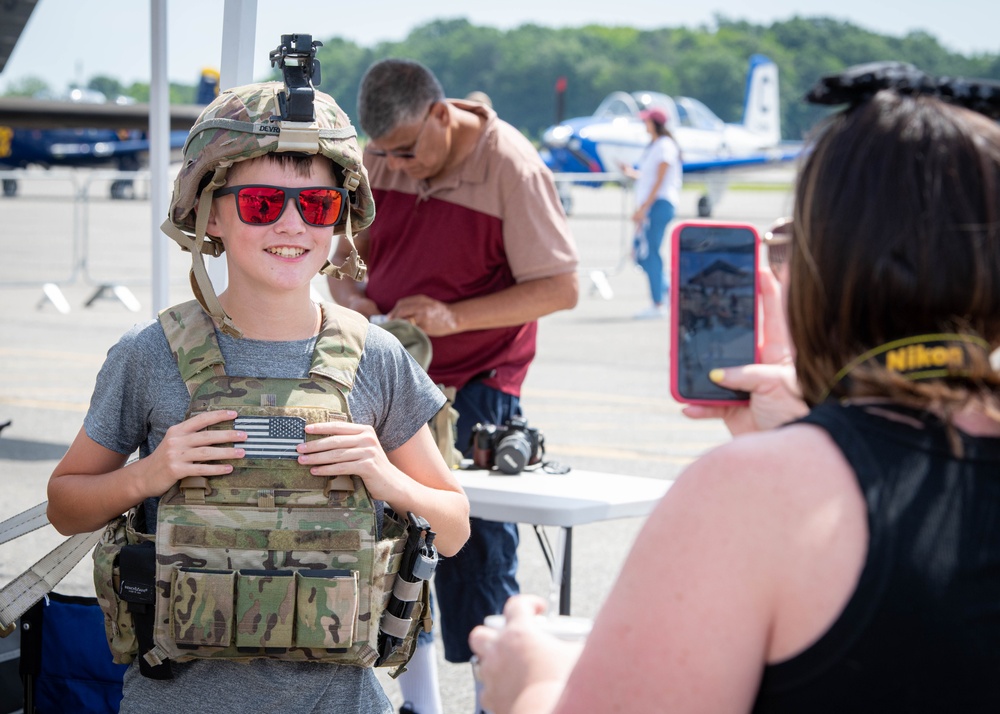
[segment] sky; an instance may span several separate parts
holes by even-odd
[[[713,26],[715,15],[762,24],[798,17],[824,16],[847,21],[873,31],[899,37],[917,29],[932,34],[947,48],[964,54],[1000,52],[1000,3],[996,0],[781,0],[630,0],[624,3],[607,0],[493,0],[488,2],[464,0],[354,0],[257,0],[254,80],[264,78],[269,71],[268,52],[279,44],[281,34],[308,33],[321,40],[337,35],[366,47],[385,40],[401,40],[415,27],[436,19],[465,18],[477,25],[508,29],[529,23],[550,27],[577,27],[588,24],[621,25],[642,28]],[[102,0],[88,3],[77,0],[40,0],[0,77],[0,92],[29,76],[41,78],[55,91],[65,90],[71,82],[85,82],[95,75],[108,75],[126,84],[150,81],[150,3],[139,0]],[[194,85],[203,67],[220,68],[224,0],[169,0],[167,36],[168,76],[171,81]]]

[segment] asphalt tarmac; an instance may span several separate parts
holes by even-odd
[[[0,222],[4,255],[0,270],[0,423],[12,421],[0,434],[0,521],[44,501],[48,476],[80,428],[97,372],[107,350],[134,322],[151,319],[151,221],[145,187],[137,185],[137,200],[110,201],[107,181],[83,171],[44,174],[22,183],[17,198],[0,198]],[[629,260],[631,198],[619,189],[575,187],[571,223],[581,256],[579,306],[541,319],[538,353],[523,389],[522,404],[530,424],[545,435],[546,459],[581,469],[672,480],[696,457],[730,438],[721,423],[688,421],[669,394],[669,321],[632,319],[649,301],[645,275]],[[575,527],[572,614],[592,617],[597,612],[644,520],[632,518]],[[764,174],[767,187],[729,191],[717,205],[713,219],[750,222],[763,231],[772,220],[791,211],[791,186],[770,185],[790,180],[788,172]],[[50,526],[0,546],[0,586],[5,585],[63,539]],[[444,714],[469,714],[474,710],[471,668],[438,659]],[[532,527],[521,525],[521,590],[547,596],[549,584],[545,561]],[[191,259],[170,243],[168,273],[171,304],[190,298],[187,274]],[[66,594],[93,595],[89,556],[56,589]],[[676,220],[694,219],[698,193],[685,189]],[[402,703],[395,681],[379,675],[396,706]],[[323,298],[329,297],[322,279],[314,283]],[[138,312],[127,309],[133,298],[138,302]],[[567,489],[572,489],[572,471],[566,475]],[[56,308],[64,298],[68,313]]]

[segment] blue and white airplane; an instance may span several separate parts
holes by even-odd
[[[699,100],[688,97],[672,97],[653,91],[615,92],[607,96],[591,116],[569,119],[547,129],[543,135],[542,159],[554,173],[591,173],[620,174],[619,164],[635,166],[650,140],[643,121],[637,117],[641,110],[655,108],[663,110],[668,118],[668,127],[681,148],[684,174],[706,173],[708,193],[699,199],[698,216],[707,217],[725,189],[724,172],[751,166],[791,161],[799,154],[800,146],[781,142],[778,69],[775,63],[762,55],[753,55],[750,60],[746,86],[743,120],[738,124],[727,124]],[[568,183],[559,181],[560,194],[568,210]]]
[[[109,102],[101,92],[77,89],[61,100],[14,98],[0,98],[0,170],[23,168],[33,165],[48,168],[55,166],[88,167],[111,165],[122,171],[136,171],[145,161],[149,151],[149,141],[146,131],[149,119],[149,107],[131,102]],[[175,151],[183,147],[190,127],[202,110],[218,93],[219,73],[213,69],[204,69],[200,77],[194,105],[175,105],[170,108],[171,119],[170,148]],[[112,181],[110,189],[112,198],[127,198],[133,195],[131,179]],[[15,196],[19,187],[15,178],[2,178],[2,194],[7,197]]]

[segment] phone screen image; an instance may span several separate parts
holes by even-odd
[[[671,358],[671,389],[676,400],[691,403],[711,403],[744,402],[749,395],[718,386],[708,378],[710,370],[753,363],[757,357],[755,320],[756,313],[758,237],[755,229],[748,225],[714,225],[682,223],[675,229],[673,239],[673,268]]]

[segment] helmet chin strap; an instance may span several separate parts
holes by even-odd
[[[340,266],[334,266],[329,259],[320,270],[320,274],[332,276],[339,280],[346,277],[361,283],[367,273],[367,267],[359,255],[354,240],[351,219],[351,212],[349,208],[347,212],[345,237],[351,249],[350,254]],[[360,186],[361,178],[357,172],[345,168],[344,188],[352,193]]]
[[[201,192],[196,215],[195,236],[190,236],[174,226],[169,217],[160,228],[184,249],[192,254],[192,266],[189,276],[192,289],[196,298],[205,310],[215,321],[223,332],[235,338],[242,338],[243,334],[223,308],[216,294],[204,262],[203,254],[207,253],[215,257],[221,256],[225,247],[220,243],[206,238],[208,221],[215,190],[225,185],[225,178],[231,162],[223,162],[215,171],[211,179]]]

